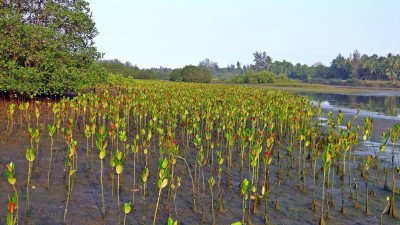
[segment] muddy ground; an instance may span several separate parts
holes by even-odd
[[[86,140],[81,134],[73,136],[78,142],[78,162],[77,180],[73,183],[72,200],[68,207],[67,224],[118,224],[118,213],[116,193],[115,187],[111,214],[109,210],[111,197],[111,180],[109,176],[109,163],[108,157],[104,163],[104,191],[107,215],[103,220],[101,213],[100,162],[96,148],[94,153],[94,172],[85,177],[86,157]],[[40,153],[38,159],[40,173],[33,173],[29,192],[30,196],[31,224],[62,224],[67,194],[64,173],[64,166],[66,146],[60,138],[55,139],[53,159],[51,170],[50,189],[46,190],[47,172],[50,154],[50,140],[43,126],[40,144]],[[320,217],[320,206],[315,213],[311,208],[313,183],[312,176],[313,170],[308,167],[306,181],[306,194],[297,185],[296,163],[291,170],[292,177],[288,177],[286,172],[283,173],[279,196],[279,210],[274,209],[277,188],[272,189],[268,202],[268,217],[270,224],[317,224]],[[28,172],[28,162],[25,157],[25,151],[30,145],[30,140],[26,133],[19,129],[9,134],[4,125],[0,130],[0,164],[2,168],[0,175],[0,224],[6,224],[7,206],[7,196],[13,193],[12,187],[8,183],[4,171],[6,163],[15,162],[16,178],[16,186],[19,196],[19,224],[25,224],[27,211],[26,202],[26,180]],[[381,177],[375,188],[376,197],[369,196],[369,215],[365,215],[365,187],[364,178],[360,177],[360,171],[356,171],[359,188],[359,194],[360,208],[354,208],[355,200],[351,200],[346,175],[346,183],[345,202],[346,214],[341,214],[341,187],[339,175],[335,175],[333,195],[336,206],[330,208],[330,214],[331,218],[326,220],[326,224],[379,224],[380,214],[386,206],[386,196],[390,196],[392,192],[384,189],[383,163],[381,163],[380,172]],[[191,179],[183,162],[178,159],[175,173],[182,178],[182,186],[178,189],[176,199],[176,208],[180,224],[201,224],[201,202],[204,197],[201,193],[197,205],[198,213],[193,213],[192,188]],[[233,186],[228,189],[226,173],[222,175],[221,183],[223,192],[222,196],[225,203],[224,212],[216,212],[216,224],[230,224],[242,219],[242,198],[239,194],[239,158],[237,150],[234,162]],[[158,191],[156,187],[158,160],[158,149],[156,153],[152,151],[148,194],[146,198],[146,212],[144,224],[152,224]],[[121,206],[126,202],[132,201],[133,169],[133,159],[130,155],[125,164],[120,195]],[[135,191],[135,210],[127,215],[126,224],[142,224],[143,201],[140,190]],[[156,224],[166,224],[168,215],[165,209],[167,192],[167,187],[162,192]],[[211,197],[206,183],[205,212],[207,224],[211,224],[212,219],[211,208]],[[259,212],[251,215],[253,224],[263,224],[265,204],[259,206]],[[319,207],[321,202],[322,182],[322,172],[317,181],[316,200]],[[271,165],[271,186],[278,181],[276,161]],[[383,224],[400,224],[400,220],[383,215]],[[143,163],[137,163],[136,180],[138,185],[138,175],[144,167]],[[194,170],[193,163],[194,154],[188,159],[192,175]],[[397,209],[400,210],[399,194],[395,194]],[[217,188],[215,184],[213,191],[215,204],[217,200]],[[210,168],[206,167],[204,173],[207,183]],[[177,220],[172,201],[170,213]],[[372,168],[369,177],[375,177],[376,169]],[[282,168],[286,168],[286,157],[282,162]],[[246,168],[245,178],[250,179]],[[182,142],[178,140],[177,145],[184,146]],[[388,182],[391,188],[391,173]],[[263,179],[261,175],[259,188],[262,184]],[[196,151],[192,145],[190,151]],[[218,179],[214,171],[213,178]],[[369,182],[370,189],[373,182]],[[120,221],[123,223],[123,214]],[[129,143],[132,138],[127,138]],[[127,167],[131,167],[129,173]],[[202,189],[200,184],[200,193]]]

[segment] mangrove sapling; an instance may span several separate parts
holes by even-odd
[[[221,177],[223,169],[221,167],[224,161],[224,158],[222,158],[222,153],[221,151],[217,151],[218,165],[218,186],[217,184],[218,189],[218,193],[217,208],[220,211],[218,212],[222,212],[224,211],[223,208],[224,203],[222,199],[222,197],[220,185]]]
[[[26,149],[26,158],[29,162],[28,169],[27,186],[27,219],[26,219],[28,223],[30,221],[29,216],[30,218],[29,203],[29,187],[31,175],[32,162],[33,162],[35,158],[34,150],[33,146],[31,149]]]
[[[395,205],[395,201],[394,196],[396,188],[395,174],[395,170],[394,157],[394,147],[398,140],[398,137],[400,129],[400,125],[396,124],[395,124],[391,133],[392,145],[392,176],[393,174],[392,181],[392,197],[390,202],[390,206],[388,211],[388,215],[391,217],[397,217],[397,215]]]
[[[382,132],[383,142],[381,142],[380,149],[381,154],[383,154],[385,151],[388,143],[390,139],[390,135],[389,137],[386,132]],[[388,190],[388,188],[387,181],[388,177],[387,160],[385,160],[385,168],[384,166],[385,180],[384,189]],[[389,134],[390,132],[391,127],[389,130]]]
[[[15,109],[15,104],[10,103],[12,104],[9,105],[9,109],[7,111],[7,115],[8,119],[7,128],[8,133],[11,134],[13,129],[13,124],[14,124],[13,120],[13,116]]]
[[[247,141],[247,136],[245,135],[246,133],[247,132],[243,131],[244,135],[242,135],[241,149],[241,153],[240,170],[240,187],[241,187],[243,179],[243,171],[244,155],[245,149],[249,144],[248,139]],[[221,152],[220,153],[221,155]]]
[[[9,195],[8,198],[8,207],[9,213],[7,213],[7,225],[15,225],[17,221],[18,213],[17,211],[17,214],[14,219],[14,214],[15,208],[16,208],[18,203],[17,202],[18,197],[16,192],[14,192],[14,194],[12,198],[11,199]]]
[[[178,220],[174,222],[172,218],[171,219],[169,216],[167,225],[178,225]]]
[[[76,153],[76,148],[77,142],[71,139],[71,144],[68,149],[67,154],[66,163],[69,168],[68,173],[68,191],[67,196],[65,209],[64,214],[63,224],[65,225],[66,223],[66,218],[68,206],[70,199],[72,189],[71,180],[71,175],[72,177],[75,173],[77,171],[73,169],[74,162],[74,156]]]
[[[306,193],[305,184],[306,186],[306,152],[307,154],[306,148],[310,145],[311,141],[311,129],[306,129],[304,133],[305,133],[304,142],[303,160],[303,179],[303,193]]]
[[[257,192],[256,187],[254,184],[255,174],[256,173],[255,168],[257,165],[257,160],[261,151],[261,147],[259,146],[257,142],[252,147],[250,154],[251,153],[250,157],[251,161],[252,172],[251,177],[251,181],[250,185],[251,189],[250,188],[251,193],[251,197],[249,200],[249,205],[246,224],[252,224],[250,215],[251,201],[252,203],[251,199],[253,199],[255,200]],[[255,209],[256,208],[254,205],[255,204],[256,204],[254,200],[253,206],[253,213]]]
[[[140,178],[140,182],[142,185],[142,190],[143,196],[142,194],[143,200],[143,225],[145,224],[145,219],[146,203],[146,186],[149,174],[149,171],[147,167],[144,169]]]
[[[174,193],[173,195],[174,201],[174,206],[175,214],[178,222],[179,218],[178,214],[177,212],[176,203],[176,199],[177,187],[178,189],[181,185],[181,179],[178,175],[176,178],[176,182],[177,181],[175,185],[175,180],[173,176],[171,174],[171,187]]]
[[[258,182],[259,178],[259,171],[261,167],[260,158],[259,156],[257,160],[255,187],[256,187],[255,203],[257,203],[257,205],[261,205],[262,204],[261,200],[263,196],[261,195],[257,195]],[[271,122],[271,126],[268,127],[268,131],[270,136],[266,139],[269,141],[266,145],[268,150],[272,152],[272,145],[273,147],[275,133],[273,132],[274,128],[272,127],[274,126]],[[256,143],[261,147],[258,148],[260,148],[259,152],[261,152],[263,147],[265,131],[264,130],[265,128],[258,132],[259,134],[259,138],[256,139]],[[253,205],[254,207],[256,206],[254,205]],[[254,213],[254,208],[253,211]]]
[[[325,191],[325,187],[326,169],[330,166],[331,156],[331,152],[333,147],[331,143],[328,143],[328,144],[325,151],[324,151],[322,155],[323,169],[323,174],[324,174],[322,183],[323,185],[321,201],[321,214],[319,222],[319,225],[325,225],[324,214],[324,206],[325,202],[324,201]]]
[[[123,171],[124,159],[123,153],[121,152],[117,149],[118,150],[114,153],[113,160],[116,168],[117,178],[117,196],[118,208],[119,216],[120,214],[120,200],[119,196],[120,182],[120,175],[121,175]],[[120,220],[120,216],[119,217],[119,222]]]
[[[91,166],[90,173],[93,173],[93,163],[94,147],[94,136],[96,133],[96,116],[95,114],[91,116],[90,121],[90,125],[89,123],[90,128],[91,138]],[[97,144],[97,141],[96,142]]]
[[[299,153],[297,166],[298,180],[298,188],[301,189],[301,184],[300,179],[301,181],[300,170],[301,160],[302,154],[301,156],[302,150],[302,141],[306,140],[305,139],[304,131],[300,126],[297,128],[301,129],[299,131],[299,136],[298,138],[300,143],[299,144]]]
[[[102,127],[99,128],[99,132],[96,133],[97,140],[96,141],[96,145],[99,150],[100,151],[99,156],[101,163],[101,168],[100,179],[102,194],[102,215],[104,219],[105,217],[105,208],[104,199],[103,180],[103,159],[104,159],[106,155],[106,150],[107,142],[108,141],[104,142],[107,137],[108,134],[109,133],[105,132],[105,127],[103,124]]]
[[[123,208],[124,214],[124,225],[126,224],[126,216],[129,212],[130,214],[131,208],[131,202],[127,203],[125,203]]]
[[[208,181],[209,186],[211,195],[211,199],[212,213],[212,223],[210,224],[215,225],[215,215],[214,208],[213,193],[213,187],[215,183],[215,181],[213,177],[210,177],[210,179]]]
[[[176,158],[179,159],[183,160],[185,163],[187,167],[189,175],[190,175],[192,183],[193,197],[193,212],[196,213],[197,213],[195,191],[195,181],[194,183],[192,175],[190,169],[190,168],[186,160],[178,155],[176,155]]]
[[[271,151],[269,150],[267,150],[263,159],[264,166],[265,170],[264,175],[264,185],[262,189],[262,194],[264,197],[265,201],[265,205],[264,220],[265,224],[268,224],[267,213],[267,206],[269,194],[270,193],[265,191],[268,190],[269,190],[269,166],[272,160]],[[267,142],[268,144],[268,140],[267,138]]]
[[[17,223],[18,217],[19,206],[18,195],[17,191],[15,187],[16,180],[15,175],[14,163],[12,162],[10,162],[10,163],[6,165],[7,170],[5,170],[5,173],[7,177],[9,184],[12,185],[14,192],[14,194],[12,198],[10,199],[9,197],[9,209],[10,213],[7,216],[7,225],[13,225]],[[16,214],[14,219],[14,217],[14,209],[16,209]],[[10,216],[10,220],[9,218]]]
[[[116,165],[113,153],[114,147],[115,131],[113,127],[113,126],[115,127],[114,123],[111,124],[111,129],[109,129],[109,136],[111,137],[112,145],[110,153],[110,161],[109,174],[109,178],[111,178],[111,196],[109,208],[109,214],[113,213],[112,212],[112,209],[114,193],[114,168]],[[118,212],[120,212],[119,209]]]
[[[292,146],[288,146],[286,147],[287,151],[287,164],[286,168],[287,174],[288,177],[292,177],[291,171],[289,165],[290,167],[290,159],[292,156],[292,152],[293,148]]]
[[[40,132],[38,128],[36,129],[35,130],[34,134],[34,138],[36,145],[36,158],[38,158],[39,150],[40,133]],[[38,160],[36,160],[35,167],[35,173],[39,173],[40,172],[38,166]]]
[[[153,224],[154,225],[155,225],[156,218],[157,212],[158,207],[161,193],[162,189],[168,184],[168,178],[167,178],[169,171],[168,172],[169,163],[167,158],[165,158],[159,160],[159,179],[157,184],[159,189],[158,197],[154,215]]]
[[[49,181],[51,165],[53,152],[53,135],[54,135],[56,131],[56,127],[53,125],[48,124],[48,127],[49,135],[51,139],[51,145],[50,149],[51,151],[49,163],[48,174],[47,185],[47,189],[49,189],[50,188]]]
[[[131,149],[133,153],[133,161],[134,159],[133,168],[133,187],[132,204],[132,209],[135,210],[135,204],[134,200],[135,198],[136,180],[136,161],[137,155],[139,148],[138,139],[139,141],[139,135],[136,135],[135,139],[133,141],[133,146],[132,144]]]
[[[87,152],[86,150],[87,155],[86,160],[86,170],[85,173],[87,178],[88,176],[89,170],[88,166],[89,162],[89,138],[91,134],[90,127],[88,124],[85,124],[84,135],[85,136],[87,141],[86,142],[86,148]]]
[[[367,160],[366,163],[365,167],[366,171],[364,178],[365,179],[366,193],[366,208],[365,212],[368,216],[369,215],[368,202],[368,171],[372,163],[372,156],[369,155]]]
[[[316,181],[315,183],[316,177],[316,169],[317,159],[321,152],[321,150],[319,150],[319,144],[321,143],[317,143],[312,150],[313,158],[314,158],[313,173],[313,197],[311,205],[312,210],[314,211],[318,210],[316,208],[315,194],[316,186]]]
[[[380,215],[380,225],[382,225],[382,219],[383,215],[387,210],[389,206],[390,202],[390,199],[388,195],[386,198],[387,203],[385,207],[385,208]]]
[[[174,140],[175,136],[175,133],[169,133],[173,136],[168,136],[167,139],[168,151],[168,155],[171,168],[170,169],[171,172],[170,175],[171,182],[168,189],[167,200],[165,207],[165,209],[168,213],[168,216],[170,216],[170,203],[172,188],[172,183],[174,175],[174,172],[176,161],[175,155],[177,155],[179,150],[178,151],[178,147],[175,144],[176,141]]]
[[[200,149],[198,153],[198,160],[199,169],[201,173],[203,186],[203,193],[202,210],[202,223],[206,223],[205,214],[205,200],[206,192],[204,179],[204,175],[203,168],[207,161],[204,156],[203,149],[201,146]],[[201,141],[200,142],[201,144]]]
[[[244,220],[246,207],[246,204],[248,196],[247,192],[249,187],[249,183],[247,179],[245,179],[242,184],[241,191],[243,197],[242,210],[242,224],[244,224]]]

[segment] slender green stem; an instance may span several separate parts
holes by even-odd
[[[29,162],[28,174],[27,189],[27,217],[31,216],[30,215],[29,206],[29,186],[31,174],[31,169],[32,163],[30,160]]]
[[[101,170],[100,179],[101,183],[102,197],[102,215],[104,219],[105,217],[105,208],[104,199],[103,184],[103,161],[101,158]]]
[[[48,174],[47,185],[48,190],[50,186],[49,185],[49,181],[50,173],[52,158],[53,143],[53,137],[51,137],[51,152],[49,164]]]
[[[159,203],[160,196],[161,192],[162,189],[160,188],[159,190],[157,202],[155,211],[154,216],[153,225],[155,225],[157,211]]]

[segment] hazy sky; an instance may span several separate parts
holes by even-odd
[[[104,59],[118,59],[123,62],[129,61],[141,68],[159,67],[159,66],[176,68],[191,64],[196,65],[205,58],[215,61],[222,67],[239,61],[243,64],[253,63],[253,51],[265,51],[275,60],[286,60],[291,62],[311,65],[316,62],[320,61],[327,65],[340,53],[347,56],[356,49],[361,53],[384,55],[390,52],[396,54],[400,54],[400,0],[293,0],[146,0],[87,0],[93,13],[94,20],[100,33],[95,41],[99,51],[105,53]]]

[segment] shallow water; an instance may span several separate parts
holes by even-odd
[[[389,142],[384,153],[380,153],[380,146],[383,141],[382,134],[383,132],[387,132],[389,128],[400,122],[400,97],[398,92],[381,92],[364,94],[338,94],[303,92],[298,92],[298,94],[307,96],[316,104],[321,101],[320,106],[325,115],[320,118],[321,122],[326,125],[326,118],[329,111],[333,112],[334,119],[338,111],[341,110],[344,115],[343,124],[346,124],[348,120],[353,120],[357,114],[357,119],[354,120],[354,126],[360,125],[360,133],[361,135],[363,124],[363,119],[367,117],[372,118],[374,127],[370,141],[366,141],[364,148],[362,140],[357,147],[357,155],[375,155],[379,154],[379,157],[384,160],[392,161],[392,143]],[[400,145],[396,142],[394,147],[395,159],[397,162],[400,151]],[[344,125],[341,129],[347,129]]]
[[[348,109],[360,109],[369,112],[374,112],[374,115],[380,115],[396,117],[400,116],[400,96],[398,92],[387,92],[383,92],[356,94],[340,94],[320,93],[302,92],[298,92],[298,94],[304,95],[308,96],[311,100],[317,101],[321,101],[325,108],[326,107],[333,106]]]

